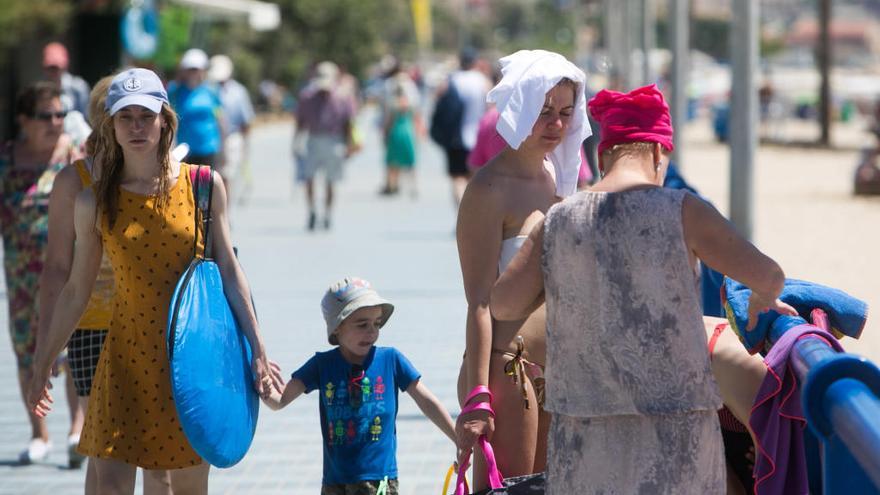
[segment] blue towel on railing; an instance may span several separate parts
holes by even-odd
[[[859,338],[866,322],[868,307],[866,303],[839,290],[811,282],[787,278],[780,299],[784,302],[794,307],[803,318],[809,319],[811,311],[816,308],[823,309],[828,315],[832,334],[839,339],[845,335],[854,338]],[[721,291],[726,314],[731,326],[750,353],[765,352],[771,347],[770,331],[772,324],[779,315],[774,311],[769,311],[760,315],[755,329],[747,332],[746,328],[748,321],[748,302],[751,292],[745,285],[726,277]]]

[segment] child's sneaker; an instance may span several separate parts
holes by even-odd
[[[45,441],[40,438],[33,438],[30,442],[27,449],[26,449],[20,453],[19,458],[20,463],[25,464],[29,464],[45,460],[48,456],[51,450],[52,446],[51,442]]]
[[[80,439],[80,435],[70,435],[68,438],[68,465],[70,469],[79,469],[82,465],[85,459],[85,457],[77,451],[78,444]]]

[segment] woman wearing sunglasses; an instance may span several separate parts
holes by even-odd
[[[10,331],[17,364],[19,383],[24,398],[31,378],[37,326],[37,292],[38,280],[42,271],[48,231],[48,201],[55,176],[62,168],[80,158],[74,141],[63,132],[65,113],[62,105],[60,88],[56,84],[41,82],[25,88],[17,98],[15,108],[18,133],[15,140],[5,145],[0,152],[0,231],[3,241],[5,278],[7,286]],[[30,443],[20,455],[19,462],[28,463],[44,460],[48,455],[51,447],[45,420],[28,411],[32,431]],[[74,442],[78,439],[83,420],[81,411],[77,406],[75,389],[68,373],[66,381],[71,414],[69,441]]]
[[[198,244],[193,219],[196,213],[189,165],[176,161],[170,152],[178,122],[157,74],[145,69],[131,69],[116,75],[110,84],[94,150],[95,163],[101,172],[93,188],[81,192],[76,198],[74,212],[76,243],[69,278],[57,298],[46,344],[47,354],[62,347],[85,309],[104,253],[113,267],[115,290],[113,298],[114,312],[93,381],[79,452],[95,460],[98,494],[131,494],[135,489],[136,466],[151,470],[168,470],[176,493],[196,494],[207,493],[209,467],[193,449],[180,426],[172,394],[165,335],[169,304],[176,282],[189,263]],[[216,177],[213,186],[211,241],[229,304],[253,350],[252,367],[258,392],[265,395],[280,378],[271,374],[244,275],[234,258],[226,213],[226,193],[221,179]],[[31,395],[31,405],[39,415],[48,414],[52,400],[47,387],[38,396]]]

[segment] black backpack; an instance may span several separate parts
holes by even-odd
[[[446,90],[437,100],[432,118],[429,132],[432,139],[440,146],[447,149],[463,149],[464,145],[461,138],[461,131],[464,112],[464,103],[455,86],[450,79]]]

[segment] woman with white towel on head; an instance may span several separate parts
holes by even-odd
[[[457,241],[467,303],[466,351],[459,378],[459,396],[463,410],[456,423],[459,446],[466,454],[484,434],[493,446],[500,472],[507,478],[545,471],[549,414],[543,410],[543,373],[546,346],[545,313],[543,304],[537,305],[526,318],[516,321],[495,321],[489,312],[489,297],[492,286],[534,226],[541,222],[552,204],[576,191],[581,144],[591,133],[587,120],[584,91],[585,74],[561,55],[541,50],[523,50],[501,59],[502,79],[486,98],[497,106],[500,116],[496,129],[507,143],[506,148],[476,173],[467,187],[460,206],[457,227]],[[476,455],[474,490],[487,487],[486,470]]]

